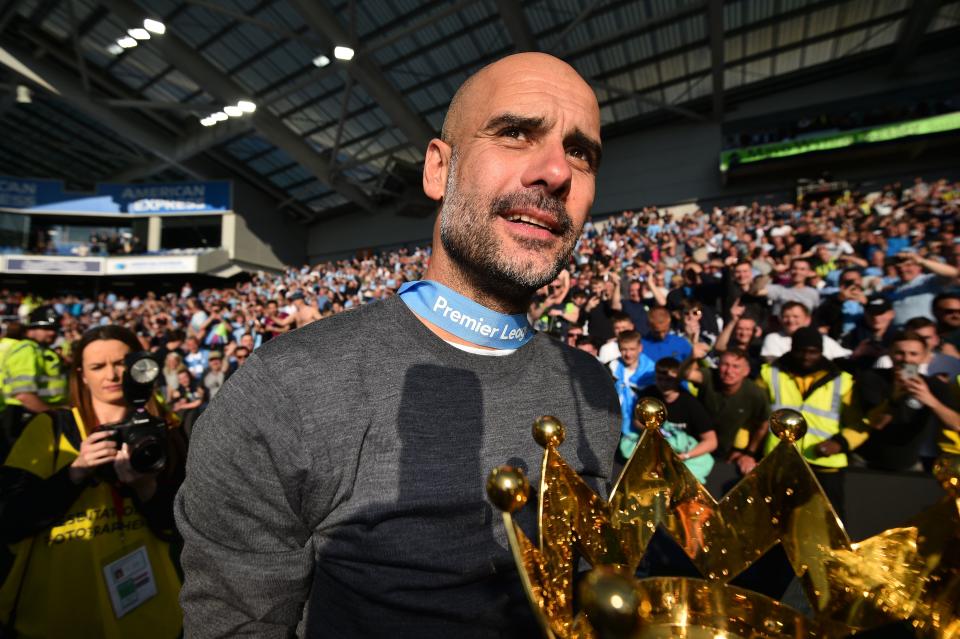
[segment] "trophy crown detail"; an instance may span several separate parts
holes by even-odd
[[[657,632],[685,627],[696,636],[836,637],[898,621],[908,621],[920,636],[960,638],[960,457],[941,457],[933,471],[948,495],[906,524],[857,543],[851,542],[814,475],[794,444],[807,431],[803,415],[786,408],[772,413],[770,427],[782,441],[719,502],[697,481],[658,431],[667,417],[663,403],[649,397],[639,402],[635,414],[645,430],[606,501],[592,491],[557,453],[566,431],[557,418],[545,416],[533,423],[533,437],[545,449],[540,479],[539,544],[533,544],[511,518],[527,501],[529,486],[522,471],[504,466],[491,472],[487,485],[489,500],[502,511],[510,545],[533,610],[547,637],[561,639],[662,636]],[[813,620],[763,595],[727,584],[780,542],[813,610]],[[705,579],[672,577],[635,580],[636,570],[656,529],[669,533]],[[573,582],[579,555],[594,567],[581,583],[579,613],[573,611]]]

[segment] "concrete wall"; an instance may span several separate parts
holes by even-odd
[[[306,227],[282,212],[276,210],[277,202],[262,192],[240,181],[234,181],[234,208],[237,214],[233,223],[233,244],[231,257],[249,266],[260,266],[270,269],[282,268],[284,264],[302,264],[306,257]]]
[[[385,247],[410,243],[424,243],[429,241],[432,236],[435,214],[424,218],[403,217],[390,213],[370,213],[358,212],[316,224],[309,228],[307,250],[311,263],[326,258],[335,258],[366,248]]]

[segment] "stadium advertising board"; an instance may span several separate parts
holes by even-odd
[[[130,275],[153,274],[186,273],[195,273],[198,269],[197,256],[145,256],[143,257],[117,258],[107,258],[106,263],[106,273],[110,275]]]
[[[937,116],[837,133],[826,133],[798,139],[728,150],[720,153],[720,171],[726,172],[735,166],[823,151],[839,149],[857,145],[871,144],[960,130],[960,111]]]
[[[78,193],[65,191],[63,181],[23,179],[0,176],[0,209],[26,213],[68,213],[94,215],[174,215],[207,214],[230,211],[232,207],[232,186],[230,181],[185,182],[177,183],[129,184],[110,183],[98,184],[94,193]]]
[[[0,208],[23,209],[29,209],[35,206],[55,201],[63,195],[63,183],[56,180],[25,179],[0,176]]]
[[[87,259],[75,258],[39,257],[6,257],[3,263],[5,272],[12,273],[37,274],[86,275],[101,275],[104,271],[104,259],[94,258]]]

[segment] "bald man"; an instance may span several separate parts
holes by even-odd
[[[396,297],[323,320],[266,343],[225,384],[194,428],[186,480],[176,502],[177,523],[185,539],[183,604],[187,637],[288,637],[307,610],[306,637],[530,637],[539,633],[522,591],[500,518],[486,501],[483,487],[490,469],[505,463],[522,467],[536,486],[543,453],[529,435],[532,421],[545,413],[559,417],[568,428],[561,452],[577,472],[600,493],[610,478],[619,428],[618,395],[597,359],[533,331],[525,316],[534,291],[553,280],[567,262],[592,203],[600,152],[598,104],[592,90],[567,63],[543,54],[521,54],[502,59],[473,75],[454,96],[440,136],[427,147],[422,181],[426,194],[439,203],[432,258],[423,281],[405,283]],[[517,518],[529,535],[535,534],[535,508],[526,508]]]

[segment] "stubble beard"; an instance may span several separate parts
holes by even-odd
[[[456,152],[451,159],[443,203],[440,212],[440,240],[446,253],[481,292],[509,300],[521,301],[529,298],[535,291],[553,281],[567,263],[582,229],[573,223],[561,199],[541,191],[518,192],[496,197],[491,201],[479,195],[466,193],[456,179]],[[497,234],[491,228],[501,213],[516,207],[533,207],[553,214],[558,222],[559,248],[554,248],[557,239],[544,241],[527,238],[514,238],[524,250],[542,254],[549,251],[557,252],[545,265],[542,260],[513,254],[506,250]]]

